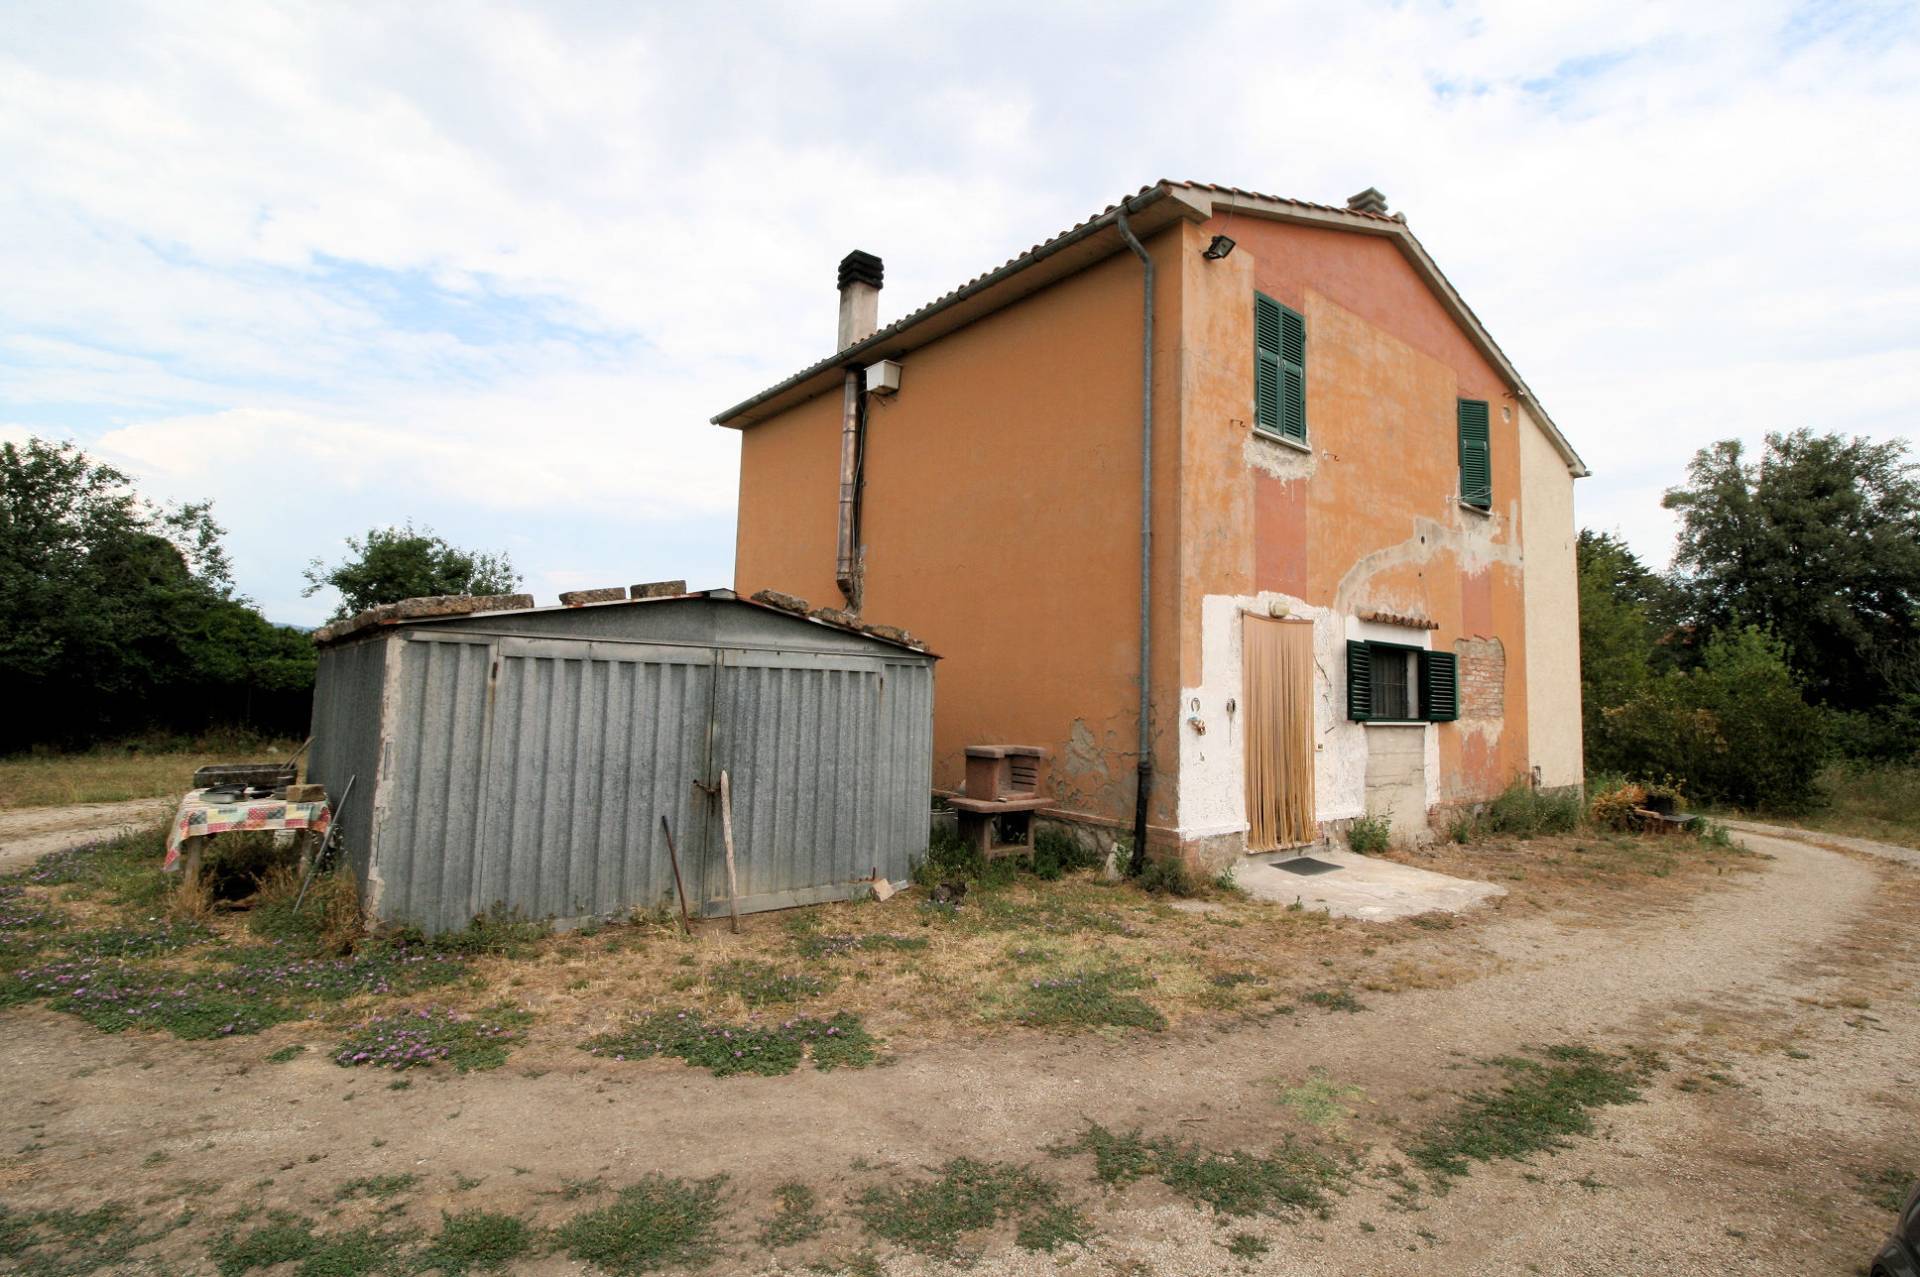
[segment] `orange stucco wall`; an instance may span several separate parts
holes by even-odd
[[[1191,378],[1184,412],[1189,488],[1205,496],[1191,514],[1196,521],[1223,520],[1216,553],[1194,556],[1185,588],[1183,688],[1205,683],[1202,599],[1210,596],[1281,596],[1330,611],[1332,621],[1375,610],[1436,621],[1430,646],[1447,651],[1462,637],[1500,637],[1506,653],[1504,713],[1498,721],[1463,721],[1437,726],[1439,801],[1489,795],[1528,767],[1523,579],[1519,545],[1521,494],[1516,412],[1506,386],[1389,239],[1270,221],[1217,218],[1192,230],[1197,240],[1227,230],[1240,246],[1225,262],[1188,261],[1187,273],[1212,276],[1217,308],[1202,331],[1189,323],[1199,374]],[[1306,318],[1309,451],[1262,440],[1252,433],[1252,305],[1256,288],[1300,312]],[[1455,400],[1486,399],[1491,407],[1494,507],[1490,517],[1459,507]],[[1390,637],[1375,629],[1364,636],[1427,642],[1420,630]]]
[[[974,743],[1031,743],[1051,748],[1050,783],[1063,808],[1119,824],[1131,821],[1136,758],[1139,562],[1141,268],[1135,258],[1115,256],[904,356],[901,391],[870,405],[863,504],[866,618],[908,628],[942,657],[936,673],[935,784],[956,790],[963,782],[963,748]],[[736,588],[746,594],[770,586],[824,605],[842,605],[833,581],[840,399],[826,394],[743,432]],[[1164,381],[1159,401],[1157,574],[1170,579],[1178,547],[1178,392]],[[1149,245],[1162,265],[1156,310],[1160,359],[1172,367],[1179,347],[1178,231],[1170,229]],[[1177,673],[1176,608],[1164,596],[1155,619],[1159,676],[1170,693]],[[1169,783],[1155,806],[1155,823],[1171,824],[1174,794]]]

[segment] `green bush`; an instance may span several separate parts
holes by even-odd
[[[1701,668],[1664,675],[1627,703],[1606,711],[1595,761],[1636,780],[1682,776],[1689,791],[1704,800],[1744,807],[1766,807],[1789,811],[1805,809],[1818,799],[1817,776],[1828,751],[1830,717],[1806,703],[1786,662],[1783,646],[1759,629],[1748,628],[1719,633],[1705,646]]]
[[[1582,816],[1581,798],[1576,790],[1538,790],[1525,778],[1517,778],[1489,804],[1479,822],[1487,832],[1524,838],[1571,832],[1579,826]]]
[[[1066,874],[1099,868],[1102,859],[1101,855],[1059,829],[1050,826],[1039,828],[1035,838],[1035,850],[1032,857],[1032,868],[1036,876],[1044,880],[1054,880]]]
[[[1350,850],[1359,854],[1374,854],[1386,851],[1391,844],[1391,815],[1382,813],[1365,815],[1351,820],[1347,833],[1347,842]]]
[[[1197,895],[1197,888],[1184,863],[1177,856],[1149,860],[1136,881],[1139,887],[1150,894],[1187,898]]]

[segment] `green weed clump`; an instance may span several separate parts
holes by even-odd
[[[145,967],[119,960],[79,958],[58,961],[16,972],[0,988],[0,1004],[47,997],[50,1009],[72,1014],[106,1032],[119,1032],[132,1028],[163,1030],[183,1039],[205,1039],[257,1033],[274,1024],[299,1017],[298,1009],[263,995],[251,983],[219,973],[183,972]]]
[[[263,938],[320,954],[341,955],[362,947],[363,925],[356,877],[344,865],[312,878],[304,898],[300,897],[301,876],[289,866],[281,865],[270,869],[262,879],[247,918],[250,931]]]
[[[1569,1137],[1592,1133],[1594,1108],[1636,1102],[1651,1064],[1645,1057],[1622,1057],[1580,1046],[1563,1044],[1546,1048],[1532,1057],[1500,1057],[1489,1062],[1506,1076],[1500,1087],[1466,1095],[1457,1111],[1431,1124],[1409,1151],[1409,1157],[1443,1187],[1451,1179],[1468,1174],[1472,1161],[1525,1160],[1535,1153],[1568,1147]]]
[[[1346,988],[1311,991],[1303,996],[1302,1001],[1324,1010],[1355,1013],[1365,1010],[1365,1006]]]
[[[449,1063],[461,1072],[493,1069],[505,1063],[510,1048],[522,1038],[518,1030],[533,1019],[530,1014],[497,1007],[481,1018],[442,1008],[406,1008],[372,1018],[342,1042],[333,1057],[343,1067],[370,1067],[399,1070]]]
[[[363,995],[405,995],[453,983],[464,976],[468,968],[464,959],[439,953],[381,946],[348,958],[303,957],[298,950],[276,945],[223,949],[212,956],[235,967],[235,974],[257,987],[273,990],[276,996],[305,1000],[336,1001]]]
[[[1350,850],[1359,854],[1376,854],[1387,851],[1391,844],[1391,814],[1365,814],[1350,821],[1347,833],[1347,842]]]
[[[1089,1028],[1109,1026],[1159,1032],[1167,1026],[1163,1014],[1131,991],[1148,987],[1152,979],[1143,973],[1121,966],[1098,968],[1032,979],[1017,990],[1013,1018],[1023,1025],[1046,1028]]]
[[[221,1277],[240,1277],[257,1269],[270,1269],[297,1262],[295,1277],[361,1277],[394,1269],[401,1249],[414,1235],[410,1232],[382,1232],[369,1226],[329,1233],[315,1233],[311,1220],[286,1212],[272,1212],[267,1223],[242,1236],[229,1230],[214,1242],[210,1254]]]
[[[1897,1214],[1905,1202],[1906,1195],[1919,1175],[1911,1168],[1901,1165],[1885,1165],[1876,1171],[1863,1174],[1858,1178],[1862,1192],[1875,1206],[1890,1214]]]
[[[130,906],[151,907],[160,904],[171,886],[170,876],[157,872],[165,853],[167,824],[163,822],[97,842],[44,856],[14,877],[17,882],[41,886],[68,886],[71,894]]]
[[[1140,889],[1152,895],[1163,895],[1178,898],[1191,898],[1199,893],[1199,888],[1184,864],[1178,857],[1168,856],[1147,861],[1136,881]]]
[[[1053,826],[1042,826],[1035,833],[1035,848],[1030,858],[1032,873],[1044,881],[1056,880],[1068,874],[1101,868],[1104,856],[1099,852]]]
[[[775,1193],[778,1204],[774,1215],[765,1222],[759,1234],[760,1243],[769,1250],[802,1243],[819,1235],[826,1226],[826,1217],[818,1212],[816,1193],[809,1187],[795,1180],[777,1186]]]
[[[1329,1193],[1341,1191],[1350,1175],[1346,1167],[1325,1154],[1289,1143],[1264,1156],[1241,1150],[1217,1152],[1171,1137],[1148,1138],[1137,1128],[1123,1135],[1092,1122],[1077,1140],[1048,1150],[1060,1158],[1082,1153],[1093,1155],[1095,1179],[1116,1188],[1146,1177],[1156,1178],[1176,1194],[1225,1215],[1244,1217],[1259,1214],[1288,1218],[1306,1212],[1324,1216],[1330,1204]]]
[[[1016,1222],[1016,1243],[1029,1250],[1051,1251],[1061,1245],[1085,1242],[1091,1231],[1076,1207],[1062,1199],[1058,1186],[1020,1165],[955,1158],[939,1168],[935,1178],[903,1185],[878,1186],[867,1189],[857,1201],[854,1210],[871,1234],[922,1253],[945,1257],[953,1255],[962,1236],[1008,1220]]]
[[[666,1055],[696,1067],[705,1067],[715,1076],[754,1074],[773,1076],[794,1072],[808,1055],[818,1071],[866,1067],[878,1061],[880,1041],[868,1033],[859,1017],[843,1012],[826,1018],[798,1017],[766,1025],[709,1024],[697,1011],[660,1011],[641,1017],[622,1030],[595,1036],[583,1045],[592,1054],[620,1061]]]
[[[190,1212],[157,1222],[145,1230],[123,1203],[111,1203],[89,1210],[17,1211],[0,1202],[0,1260],[15,1266],[7,1270],[41,1277],[66,1277],[70,1275],[128,1271],[133,1250],[160,1240],[189,1221]]]
[[[794,946],[797,954],[805,959],[816,960],[843,956],[851,953],[884,951],[911,952],[926,950],[930,942],[927,937],[898,935],[886,933],[842,934],[827,934],[803,929],[795,935]]]
[[[1580,795],[1577,789],[1548,790],[1535,788],[1527,778],[1516,778],[1488,806],[1482,819],[1488,832],[1526,839],[1536,836],[1570,833],[1579,827],[1583,813]]]
[[[438,1271],[442,1277],[463,1277],[472,1272],[501,1272],[535,1248],[536,1231],[523,1219],[507,1214],[476,1209],[457,1213],[443,1213],[440,1232],[418,1255],[419,1267]]]
[[[411,1172],[355,1178],[340,1185],[334,1193],[335,1201],[344,1201],[361,1196],[384,1199],[409,1191],[418,1185],[420,1176]]]
[[[533,945],[554,935],[552,922],[545,919],[530,919],[497,905],[490,912],[474,917],[465,929],[428,935],[420,928],[411,926],[395,929],[388,938],[389,944],[409,950],[471,956],[525,957]]]
[[[698,1267],[710,1261],[718,1252],[717,1226],[725,1212],[725,1176],[693,1181],[652,1174],[620,1192],[612,1205],[577,1216],[554,1232],[556,1244],[575,1260],[619,1277],[652,1272],[669,1267]]]
[[[719,964],[708,977],[709,983],[716,991],[736,995],[750,1007],[803,1001],[828,993],[836,982],[833,978],[812,973],[789,973],[763,961],[739,959]]]

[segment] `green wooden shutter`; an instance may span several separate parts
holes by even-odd
[[[1369,646],[1365,642],[1347,641],[1347,696],[1348,716],[1351,721],[1365,722],[1371,720],[1373,707],[1371,653]]]
[[[1438,722],[1455,721],[1458,717],[1457,662],[1454,653],[1438,651],[1421,651],[1419,657],[1420,699],[1421,717],[1427,721]]]
[[[1282,380],[1280,433],[1287,438],[1304,443],[1307,437],[1305,358],[1306,354],[1306,332],[1303,315],[1281,306],[1281,334],[1280,357]]]
[[[1459,449],[1460,498],[1464,503],[1485,510],[1491,507],[1491,479],[1489,409],[1487,402],[1461,399],[1457,401]]]
[[[1255,424],[1258,429],[1278,434],[1282,428],[1282,369],[1280,355],[1282,336],[1282,306],[1271,298],[1256,292],[1254,324],[1256,347]]]
[[[1303,316],[1263,294],[1255,293],[1256,380],[1255,393],[1255,424],[1259,430],[1303,443],[1307,437],[1305,391],[1305,328]]]

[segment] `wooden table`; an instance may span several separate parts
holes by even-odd
[[[300,845],[300,865],[304,869],[307,858],[317,849],[331,823],[332,813],[328,800],[302,802],[271,798],[228,800],[223,796],[210,802],[207,788],[187,792],[170,826],[163,872],[183,868],[184,879],[189,888],[199,881],[206,846],[212,837],[231,832],[292,831]]]

